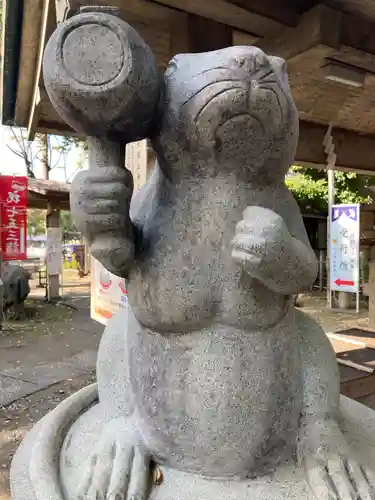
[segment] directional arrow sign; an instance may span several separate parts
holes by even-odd
[[[330,216],[330,278],[331,290],[357,293],[359,289],[359,261],[360,209],[359,205],[344,205],[333,205]]]
[[[338,286],[354,286],[354,281],[350,281],[346,280],[336,279],[334,283]]]

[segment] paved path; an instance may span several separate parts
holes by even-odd
[[[47,388],[62,381],[72,379],[94,370],[96,364],[97,350],[86,350],[57,362],[39,363],[35,365],[24,365],[20,367],[12,368],[0,372],[0,407],[6,406],[21,398],[25,397]]]

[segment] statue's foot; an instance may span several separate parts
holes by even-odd
[[[318,421],[304,426],[301,432],[301,437],[299,445],[299,457],[306,471],[308,482],[316,498],[320,500],[375,500],[375,474],[372,470],[358,462],[355,458],[338,426],[334,420],[327,421]]]
[[[129,419],[121,417],[111,422],[100,439],[85,467],[85,474],[77,495],[77,500],[124,500],[131,499],[144,500],[148,497],[150,484],[150,459],[146,451],[140,442],[137,432]]]

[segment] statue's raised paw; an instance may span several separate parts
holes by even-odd
[[[271,210],[260,207],[248,207],[244,212],[242,221],[237,224],[235,237],[232,242],[232,258],[240,264],[254,277],[261,279],[262,268],[266,264],[273,264],[282,250],[282,246],[287,239],[290,236],[286,225],[281,217]]]
[[[124,278],[129,266],[133,262],[134,252],[134,232],[129,216],[129,208],[133,190],[133,180],[130,171],[120,165],[119,157],[114,154],[114,160],[119,161],[117,165],[80,172],[76,177],[71,190],[71,211],[75,219],[77,227],[86,237],[90,244],[91,254],[97,259],[111,272]],[[92,138],[91,143],[95,153],[100,156],[101,143]],[[106,146],[112,147],[109,141]]]
[[[301,441],[300,458],[306,472],[309,484],[316,498],[320,500],[375,500],[375,473],[367,467],[361,464],[353,457],[344,437],[335,422],[329,421],[323,423],[319,422],[304,427]]]
[[[132,499],[145,500],[148,496],[150,484],[150,458],[146,450],[141,444],[138,434],[128,419],[120,417],[109,424],[104,434],[100,439],[86,466],[84,478],[78,489],[77,500],[128,500]]]
[[[91,171],[83,171],[78,173],[72,186],[71,195],[72,211],[77,222],[78,227],[83,230],[91,237],[99,233],[117,230],[125,232],[126,214],[129,209],[130,202],[133,191],[133,182],[131,173],[123,167],[113,166]],[[83,198],[85,201],[84,205],[82,202]]]

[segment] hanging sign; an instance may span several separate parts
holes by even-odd
[[[105,269],[100,262],[93,258],[92,257],[91,270],[92,275],[91,284],[91,318],[104,325],[108,324],[108,321],[119,309],[127,307],[127,293],[125,280],[118,277],[112,274]]]
[[[330,276],[331,290],[358,293],[359,289],[360,248],[360,205],[356,204],[343,205],[332,205],[330,217],[330,260],[331,264],[330,269]]]
[[[1,248],[3,261],[27,260],[27,213],[28,191],[28,177],[0,176],[0,194]]]

